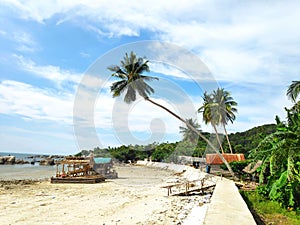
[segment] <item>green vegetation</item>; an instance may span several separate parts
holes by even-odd
[[[239,132],[230,134],[229,136],[231,143],[233,147],[233,152],[238,153],[243,153],[247,159],[250,152],[250,151],[257,147],[262,140],[267,136],[270,134],[274,133],[276,130],[276,125],[274,124],[268,124],[266,125],[258,126],[244,132]],[[229,151],[229,148],[226,142],[222,144],[224,144],[225,153]]]
[[[262,164],[258,171],[260,171],[259,180],[261,185],[259,188],[260,193],[272,200],[278,201],[283,207],[293,209],[300,209],[300,175],[299,177],[300,169],[300,113],[286,109],[288,122],[282,122],[278,117],[276,118],[277,124],[277,129],[275,133],[268,135],[265,139],[261,141],[257,148],[252,151],[250,155],[254,160],[262,160]]]
[[[134,145],[114,147],[102,148],[97,147],[93,149],[89,150],[83,150],[76,155],[88,155],[92,150],[95,155],[103,157],[112,157],[116,159],[121,162],[128,162],[125,160],[137,161],[135,160],[148,158],[151,156],[152,160],[157,161],[166,161],[170,160],[174,161],[176,157],[174,156],[185,155],[191,155],[196,157],[200,157],[205,156],[205,151],[207,147],[207,143],[201,139],[198,139],[197,144],[192,143],[184,138],[183,134],[183,140],[173,143],[154,143],[146,145]],[[259,142],[263,140],[271,131],[275,132],[276,128],[276,125],[263,125],[244,132],[240,132],[229,135],[233,147],[233,151],[239,153],[244,153],[245,155],[249,155],[249,153],[253,148],[257,147],[258,143],[255,147],[252,147],[253,143]],[[238,149],[235,147],[239,147],[246,137],[249,144],[242,148]],[[206,132],[201,133],[207,138],[216,134],[211,134]],[[229,152],[229,148],[226,148],[226,142],[223,143],[225,151]],[[131,149],[130,156],[126,155],[130,151],[127,149]],[[249,133],[253,136],[247,137]]]
[[[263,196],[256,190],[252,191],[241,191],[241,194],[247,204],[255,219],[258,225],[270,224],[275,225],[298,225],[300,220],[300,211],[289,211],[281,207],[281,206],[278,202],[272,201],[268,199]]]
[[[300,113],[299,102],[295,102],[300,92],[300,82],[293,81],[288,90],[287,94],[295,104],[291,109],[285,108],[287,115],[287,121],[281,121],[277,115],[276,120],[276,131],[266,137],[259,143],[257,147],[252,150],[249,156],[255,161],[260,160],[262,161],[262,165],[258,168],[260,185],[257,190],[262,195],[271,200],[278,202],[282,207],[292,211],[293,210],[300,210]]]
[[[249,176],[244,172],[243,171],[243,170],[246,166],[252,162],[252,160],[250,159],[242,161],[234,161],[229,163],[231,167],[234,172],[240,175],[247,176]],[[225,170],[227,169],[225,165],[223,163],[220,167]]]

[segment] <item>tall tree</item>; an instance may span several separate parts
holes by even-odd
[[[230,93],[222,88],[218,88],[218,89],[213,91],[213,95],[214,101],[216,105],[216,112],[215,112],[217,116],[217,123],[223,124],[222,125],[224,129],[226,138],[230,149],[230,152],[233,153],[227,131],[226,126],[229,120],[232,124],[236,117],[235,114],[238,110],[234,107],[238,105],[237,104],[230,95]]]
[[[112,76],[120,80],[113,83],[111,87],[111,92],[113,93],[113,97],[119,96],[123,93],[125,93],[124,101],[129,104],[136,100],[136,92],[140,95],[147,101],[165,110],[185,124],[202,138],[216,152],[222,160],[227,167],[232,176],[235,178],[235,176],[230,166],[223,156],[219,152],[209,140],[200,132],[194,127],[185,120],[167,108],[149,98],[150,94],[154,93],[154,89],[146,83],[147,81],[158,80],[158,78],[142,75],[143,72],[149,72],[149,68],[147,59],[142,58],[138,58],[134,52],[131,52],[129,56],[126,52],[124,59],[121,62],[121,66],[116,65],[108,67],[109,70],[113,72]]]
[[[224,154],[224,152],[220,138],[216,126],[220,124],[220,116],[218,112],[218,104],[215,102],[214,97],[212,94],[207,94],[209,93],[205,92],[202,98],[203,98],[203,104],[198,110],[199,114],[201,112],[203,116],[203,120],[205,123],[206,124],[211,124],[215,131],[217,140],[223,154]]]
[[[214,90],[212,94],[204,93],[203,97],[203,104],[198,110],[198,112],[202,112],[203,120],[206,124],[210,123],[213,127],[216,134],[217,139],[223,154],[224,152],[220,138],[218,133],[217,126],[222,125],[224,129],[226,138],[231,152],[232,154],[232,149],[226,128],[228,121],[234,122],[235,118],[235,114],[234,113],[238,110],[234,107],[238,105],[237,104],[230,95],[230,93],[222,88],[218,88],[217,90]]]
[[[180,129],[180,133],[183,134],[183,141],[190,141],[192,143],[196,143],[199,137],[197,133],[193,131],[190,127],[184,127],[180,126],[179,129]],[[191,118],[189,119],[187,119],[186,122],[188,123],[200,132],[202,132],[199,130],[200,126],[196,121]]]

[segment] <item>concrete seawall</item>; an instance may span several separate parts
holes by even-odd
[[[215,189],[212,196],[210,205],[209,205],[204,221],[204,225],[212,225],[216,224],[229,225],[255,225],[256,223],[245,202],[239,193],[238,189],[233,181],[226,179],[224,179],[217,182]]]
[[[182,173],[182,176],[189,180],[202,179],[200,178],[208,177],[216,183],[216,186],[211,199],[211,202],[208,206],[203,225],[213,225],[217,224],[228,225],[255,225],[256,223],[252,215],[243,199],[240,194],[237,187],[233,181],[228,179],[215,176],[202,172],[201,171],[188,166],[182,165],[163,163],[142,161],[138,161],[137,165],[169,170],[178,173]]]
[[[189,166],[176,164],[168,163],[152,162],[142,161],[138,161],[136,165],[143,166],[151,167],[154,168],[167,170],[172,171],[175,173],[181,173],[181,175],[185,180],[190,181],[198,180],[204,178],[209,178],[209,181],[212,182],[216,183],[217,181],[221,179],[221,177],[215,176],[204,172]]]

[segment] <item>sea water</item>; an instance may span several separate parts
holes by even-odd
[[[46,157],[50,155],[38,154],[24,153],[20,153],[4,152],[0,152],[0,156],[15,156],[16,160],[19,160],[30,161],[28,162],[32,161],[32,157],[35,157],[38,162],[41,158],[40,156],[44,156]]]
[[[42,180],[47,179],[53,176],[55,176],[56,170],[56,166],[39,166],[39,162],[34,164],[24,164],[4,165],[0,165],[0,180],[21,180],[25,179],[38,180]],[[7,155],[15,156],[17,161],[18,159],[22,160],[29,161],[29,162],[33,160],[32,158],[28,158],[28,157],[33,156],[40,156],[40,154],[17,153],[2,152],[0,152],[0,156],[9,156]],[[36,158],[37,162],[41,158]]]

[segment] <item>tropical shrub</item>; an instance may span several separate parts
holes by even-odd
[[[156,146],[154,151],[151,156],[152,160],[162,162],[160,161],[165,161],[172,160],[174,159],[170,159],[170,157],[174,151],[176,147],[176,143],[162,143]]]
[[[245,174],[243,171],[243,170],[246,166],[252,162],[252,160],[244,160],[242,161],[234,161],[229,163],[231,167],[234,172],[240,174],[240,175]],[[221,170],[222,169],[226,170],[227,169],[225,165],[223,163],[221,166]]]
[[[254,157],[255,160],[262,160],[262,164],[259,170],[260,174],[259,179],[261,187],[259,189],[261,194],[263,194],[272,200],[278,201],[282,206],[291,209],[300,209],[300,178],[299,174],[300,170],[300,113],[297,111],[286,109],[287,113],[287,122],[283,122],[276,116],[277,128],[276,132],[268,136],[251,152],[250,156]]]

